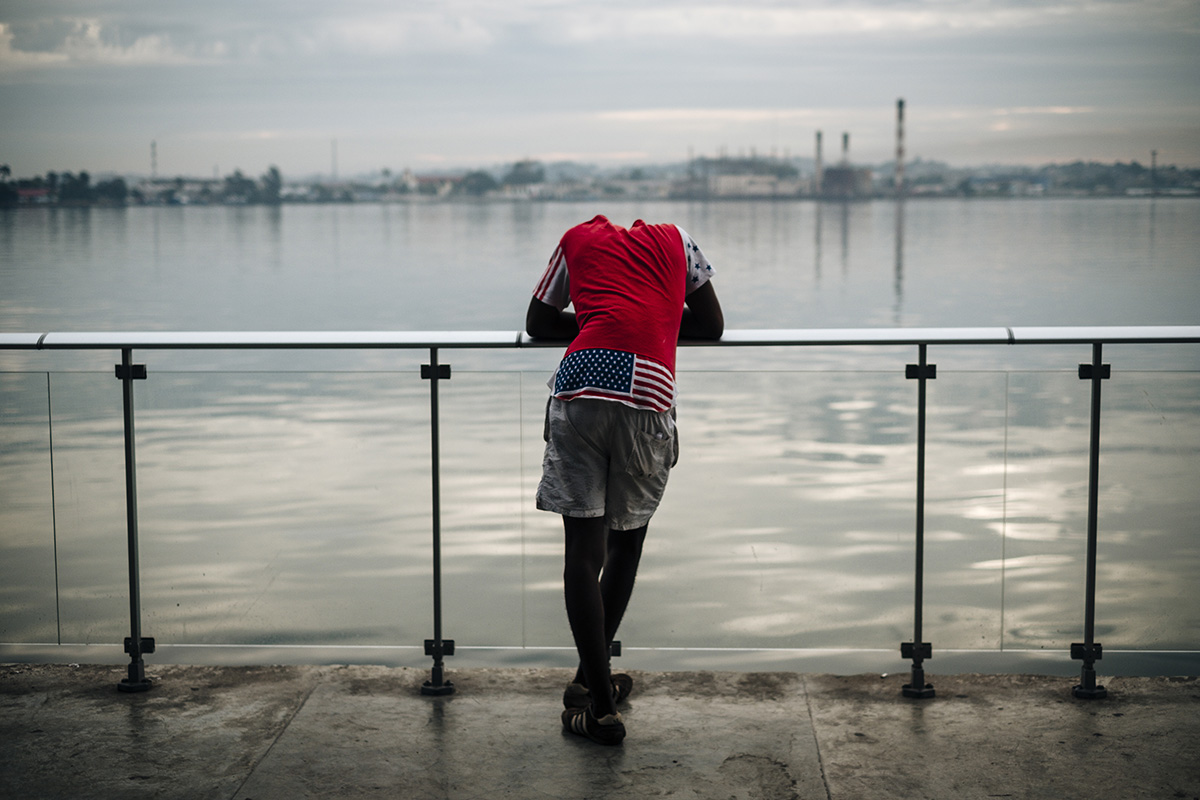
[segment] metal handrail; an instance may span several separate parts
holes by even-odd
[[[259,331],[189,332],[185,331],[0,333],[0,350],[181,349],[481,349],[560,346],[561,342],[534,338],[520,331]],[[1200,326],[1050,326],[805,329],[728,329],[719,341],[689,340],[680,343],[686,346],[834,346],[857,345],[967,345],[1200,343]]]
[[[318,331],[176,332],[90,332],[0,333],[0,350],[120,350],[122,360],[115,371],[123,386],[131,633],[124,646],[131,659],[128,675],[117,687],[125,691],[142,691],[150,687],[141,655],[154,652],[154,638],[141,636],[133,398],[133,381],[147,378],[146,366],[132,363],[133,349],[173,350],[186,349],[231,350],[260,349],[428,349],[431,363],[422,366],[422,377],[431,381],[434,638],[426,641],[426,654],[434,658],[431,680],[421,689],[428,695],[454,692],[452,683],[443,679],[443,657],[454,653],[454,641],[442,637],[440,569],[440,507],[438,443],[438,383],[450,377],[450,365],[438,363],[438,349],[480,349],[562,347],[563,341],[533,338],[522,332],[494,331]],[[934,697],[933,685],[926,683],[923,661],[932,657],[932,644],[922,641],[926,382],[936,378],[936,365],[926,362],[929,345],[1091,345],[1092,363],[1079,364],[1079,379],[1091,382],[1091,410],[1087,555],[1083,643],[1071,645],[1071,658],[1083,661],[1081,681],[1072,691],[1078,698],[1102,698],[1107,691],[1096,683],[1095,661],[1102,659],[1102,645],[1094,640],[1101,382],[1111,376],[1110,366],[1101,362],[1104,344],[1200,343],[1200,326],[1163,326],[1007,327],[963,328],[745,329],[726,331],[720,340],[688,340],[680,343],[691,347],[781,346],[916,345],[919,350],[919,363],[906,365],[906,378],[918,380],[918,439],[917,443],[914,630],[913,642],[901,643],[901,657],[912,660],[912,681],[903,687],[905,697]]]

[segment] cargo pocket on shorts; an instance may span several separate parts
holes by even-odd
[[[662,433],[657,434],[640,431],[636,433],[626,467],[626,472],[636,477],[663,477],[674,461],[674,437],[665,437]]]

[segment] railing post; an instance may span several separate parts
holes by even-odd
[[[450,365],[438,365],[438,348],[430,348],[430,364],[422,366],[422,378],[430,380],[431,392],[431,459],[432,513],[433,587],[434,638],[425,642],[425,653],[434,659],[430,680],[423,684],[421,692],[426,695],[446,695],[454,692],[453,683],[444,679],[444,668],[443,657],[454,655],[454,641],[442,639],[441,574],[440,508],[440,470],[438,388],[439,380],[449,379],[451,374]]]
[[[1081,682],[1073,688],[1074,697],[1085,699],[1100,699],[1108,696],[1105,687],[1096,683],[1095,661],[1102,659],[1102,645],[1094,640],[1097,542],[1098,538],[1098,490],[1101,404],[1101,381],[1111,377],[1111,365],[1102,364],[1102,343],[1093,343],[1093,363],[1079,365],[1079,379],[1091,381],[1091,403],[1088,508],[1085,596],[1084,642],[1071,644],[1071,658],[1082,661]]]
[[[926,380],[936,379],[936,365],[927,364],[927,344],[919,344],[919,363],[906,365],[906,378],[918,380],[918,420],[917,439],[915,565],[914,634],[913,642],[901,644],[902,658],[912,659],[911,681],[902,688],[902,696],[916,698],[930,698],[936,696],[932,684],[926,683],[922,660],[932,658],[932,645],[922,641],[923,598],[924,522],[924,492],[926,413]]]
[[[138,517],[137,513],[133,381],[146,378],[147,372],[144,364],[132,364],[132,348],[122,348],[122,363],[115,366],[116,377],[122,381],[123,399],[125,472],[126,480],[127,534],[131,633],[124,643],[125,652],[130,655],[131,661],[128,667],[128,677],[118,683],[118,690],[125,692],[142,692],[151,688],[151,681],[145,676],[143,654],[153,653],[155,649],[154,639],[141,636],[139,559],[138,550]]]

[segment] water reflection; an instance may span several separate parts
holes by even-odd
[[[268,233],[269,243],[268,260],[272,271],[278,274],[284,267],[284,243],[283,211],[282,206],[276,205],[262,208]]]
[[[851,203],[844,202],[839,204],[840,217],[841,264],[843,275],[847,273],[849,269],[850,231],[850,213]]]
[[[895,299],[893,313],[893,325],[901,325],[903,300],[904,252],[904,209],[905,203],[902,198],[897,198],[894,204],[895,212],[895,254],[894,277],[894,291]]]
[[[822,272],[822,245],[823,215],[824,203],[815,203],[815,210],[814,235],[814,269],[815,285],[819,286]]]

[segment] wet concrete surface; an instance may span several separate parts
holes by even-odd
[[[622,711],[629,733],[623,745],[607,748],[561,732],[561,693],[570,673],[560,669],[469,669],[448,671],[457,692],[436,698],[419,693],[428,670],[381,667],[147,667],[155,686],[144,694],[117,693],[125,669],[111,666],[0,664],[0,798],[218,798],[229,800],[320,798],[710,798],[717,800],[932,798],[1200,798],[1200,681],[1195,678],[1108,678],[1106,700],[1075,700],[1069,678],[1016,675],[932,675],[938,696],[920,701],[901,697],[906,676],[715,672],[633,672],[636,690]]]

